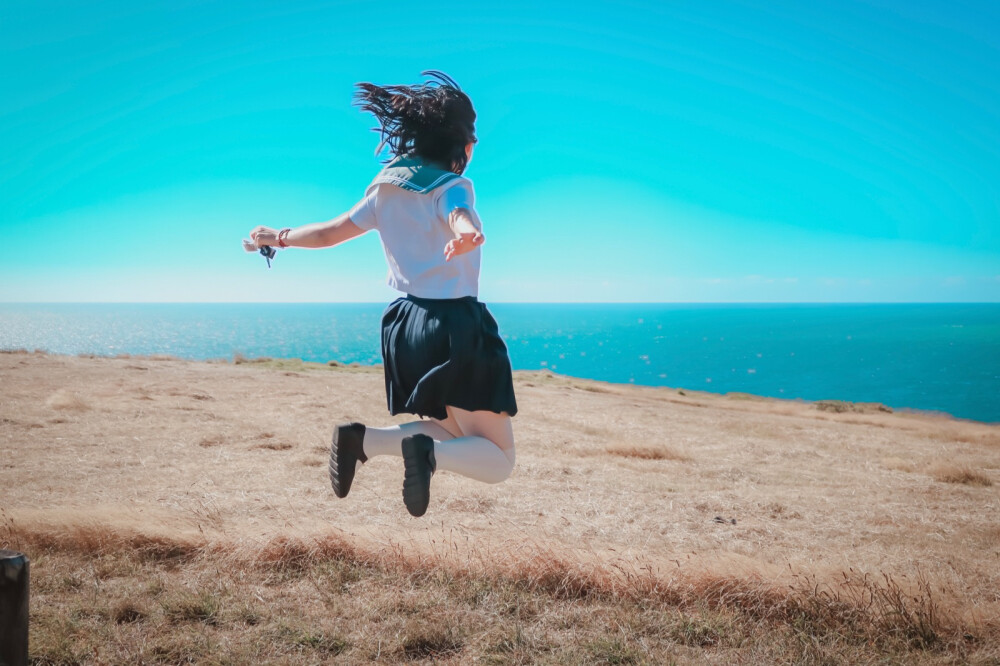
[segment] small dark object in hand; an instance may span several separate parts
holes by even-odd
[[[276,251],[273,247],[264,245],[259,248],[259,253],[266,258],[269,269],[271,266],[271,259],[275,257]]]

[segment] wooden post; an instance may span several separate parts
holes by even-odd
[[[26,666],[28,662],[29,561],[25,555],[7,550],[0,550],[0,666]]]

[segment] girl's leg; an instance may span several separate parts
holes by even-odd
[[[366,428],[363,439],[363,452],[369,458],[379,455],[401,456],[401,442],[403,438],[418,434],[428,435],[433,439],[439,441],[452,439],[454,435],[443,425],[447,422],[430,419],[381,428]]]
[[[509,477],[516,460],[511,420],[507,414],[484,411],[470,411],[448,406],[446,420],[423,420],[385,428],[367,428],[360,424],[346,424],[335,428],[329,467],[330,478],[336,495],[344,498],[349,491],[357,468],[371,457],[377,455],[402,456],[407,469],[417,466],[407,474],[419,480],[410,483],[422,498],[428,498],[430,475],[437,470],[451,471],[485,483],[499,483]],[[426,510],[426,499],[417,499],[415,506],[423,505]],[[413,449],[413,441],[420,444],[420,450]],[[407,500],[408,509],[412,502]]]
[[[501,467],[506,465],[489,465],[500,460],[493,449],[500,449],[512,469],[514,462],[514,443],[510,417],[506,413],[500,414],[487,411],[470,411],[447,406],[448,415],[446,419],[429,419],[381,428],[366,428],[363,437],[363,451],[366,458],[381,455],[401,456],[401,439],[418,434],[426,435],[435,441],[435,456],[446,458],[444,466],[439,463],[439,468],[486,481],[476,469],[468,470],[474,473],[466,473],[461,469],[452,469],[456,465],[461,465],[462,460],[476,461],[483,458],[489,467]],[[498,469],[487,471],[491,483],[502,481],[510,474],[509,468],[501,478],[496,478]],[[488,440],[493,448],[486,447],[482,439]],[[448,464],[457,459],[455,465]]]
[[[448,470],[486,483],[498,483],[508,478],[513,468],[515,456],[510,416],[486,411],[472,412],[448,406],[448,421],[453,421],[462,434],[446,441],[436,441],[424,434],[406,437],[401,446],[404,463],[403,499],[408,511],[415,517],[422,516],[428,508],[431,476],[438,470]]]
[[[515,450],[511,419],[507,414],[487,411],[470,411],[448,406],[449,419],[454,421],[460,431],[453,439],[435,442],[434,451],[437,470],[448,470],[486,483],[498,483],[509,477],[515,462]]]
[[[331,483],[336,496],[343,498],[349,493],[357,469],[372,456],[381,455],[402,456],[402,439],[416,435],[422,435],[434,440],[447,440],[452,438],[452,434],[435,420],[424,420],[383,428],[369,428],[359,423],[340,424],[334,428],[328,470]]]

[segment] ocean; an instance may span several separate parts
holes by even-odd
[[[611,382],[812,400],[829,399],[882,403],[892,407],[935,411],[986,422],[1000,422],[1000,304],[496,304],[489,306],[498,320],[515,369],[548,369],[556,373]],[[234,355],[300,358],[307,361],[375,364],[380,362],[378,331],[383,304],[0,304],[0,349],[40,349],[59,354],[136,355],[166,354],[188,359],[231,359]]]

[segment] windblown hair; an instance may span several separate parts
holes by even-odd
[[[380,86],[370,83],[358,83],[354,103],[363,111],[372,113],[381,125],[373,130],[380,132],[381,140],[376,154],[387,144],[393,157],[412,154],[461,174],[467,166],[466,144],[476,142],[475,131],[476,114],[470,99],[450,77],[436,70],[421,72],[431,80],[415,85]]]

